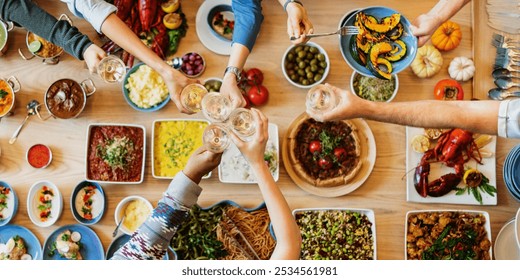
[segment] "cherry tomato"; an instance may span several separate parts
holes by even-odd
[[[309,145],[309,151],[313,154],[317,152],[318,153],[322,152],[321,151],[321,142],[317,140],[313,140],[315,141],[311,141]]]
[[[320,167],[321,168],[325,170],[330,169],[333,165],[332,161],[328,158],[327,157],[323,157],[318,160],[318,164]]]
[[[443,79],[437,83],[434,89],[434,91],[435,99],[440,100],[462,100],[464,99],[464,95],[462,87],[456,80],[450,79]]]
[[[257,86],[252,86],[249,90],[247,95],[250,101],[253,105],[258,106],[265,104],[267,102],[269,94],[267,88],[261,85],[255,85]]]
[[[336,159],[341,162],[342,161],[347,157],[347,152],[345,148],[342,147],[338,147],[333,150],[333,153]]]
[[[252,68],[248,70],[247,70],[245,75],[247,80],[247,82],[250,86],[254,86],[261,85],[264,79],[263,73],[260,69],[256,68]]]

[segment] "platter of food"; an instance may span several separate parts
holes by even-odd
[[[300,229],[302,234],[302,248],[300,259],[305,260],[377,260],[376,225],[374,211],[369,209],[329,208],[304,208],[293,210],[293,214]]]
[[[353,119],[348,121],[330,122],[321,123],[313,120],[304,112],[294,120],[289,127],[282,146],[282,157],[286,170],[293,181],[302,189],[312,194],[325,197],[335,197],[345,195],[357,189],[366,181],[374,166],[376,158],[376,146],[374,137],[367,123],[362,119]]]
[[[198,119],[161,119],[154,121],[152,134],[153,138],[152,149],[153,162],[152,167],[152,174],[154,178],[163,179],[171,179],[180,171],[184,168],[191,154],[197,149],[203,145],[202,140],[202,135],[206,126],[210,123],[206,120]],[[211,177],[210,173],[203,178]]]
[[[214,52],[221,55],[230,55],[231,49],[231,39],[234,27],[234,17],[231,8],[231,0],[213,0],[211,1],[204,1],[200,6],[197,12],[196,19],[196,30],[198,38],[205,47]],[[222,15],[222,20],[219,20],[219,15]]]
[[[405,253],[405,260],[443,260],[452,259],[467,260],[471,259],[478,260],[490,260],[492,255],[491,231],[489,214],[484,211],[460,210],[417,210],[407,212],[405,223]]]
[[[481,147],[477,149],[470,145],[457,149],[457,153],[444,153],[448,156],[443,162],[430,156],[431,158],[424,155],[438,147],[439,155],[452,148],[447,145],[442,146],[438,144],[445,142],[439,138],[443,130],[436,130],[412,127],[406,127],[406,170],[411,172],[406,175],[407,195],[407,201],[425,203],[441,203],[475,205],[497,205],[496,183],[496,136],[480,135],[474,134],[470,135],[458,130],[451,132],[446,129],[446,140],[467,138],[469,142],[472,138],[476,145]],[[456,174],[455,167],[448,167],[449,159],[455,161],[459,158],[467,157],[466,152],[467,148],[472,154],[475,153],[475,158],[470,157],[468,161],[459,165],[461,175]],[[417,151],[417,139],[421,139],[425,144],[422,149]],[[480,176],[478,181],[475,185],[471,181],[471,174]],[[428,163],[420,164],[423,159],[429,162],[429,175],[426,171]],[[478,156],[476,149],[482,156],[481,164],[477,163]],[[416,171],[418,174],[416,180]]]
[[[45,241],[43,249],[43,260],[105,260],[104,253],[102,244],[98,236],[93,230],[86,226],[78,224],[72,224],[63,226],[55,230]]]
[[[30,219],[35,225],[42,227],[48,227],[54,224],[58,220],[61,215],[63,207],[63,201],[62,196],[57,186],[53,182],[42,180],[44,181],[39,181],[33,184],[29,190],[27,197],[27,212]]]
[[[143,182],[144,178],[145,157],[146,143],[146,134],[145,127],[141,125],[124,124],[94,123],[88,125],[87,129],[85,167],[86,180],[99,183],[124,184],[138,184]]]
[[[0,260],[40,260],[42,259],[42,247],[37,237],[28,229],[22,226],[16,225],[7,225],[0,227]],[[11,243],[11,245],[7,244]]]
[[[248,183],[252,184],[256,183],[256,180],[250,166],[239,150],[233,143],[224,152],[222,156],[221,163],[218,168],[219,174],[219,180],[224,183]],[[264,155],[264,159],[268,166],[275,181],[278,181],[279,177],[279,152],[278,129],[277,125],[270,123],[268,129],[269,137]]]

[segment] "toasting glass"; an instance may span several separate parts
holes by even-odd
[[[103,58],[99,63],[97,68],[97,72],[104,81],[108,83],[121,82],[124,77],[126,73],[126,67],[123,61],[115,56],[110,55]]]
[[[336,107],[339,102],[339,97],[336,96],[331,88],[323,84],[319,84],[311,88],[308,92],[306,98],[306,108],[316,114],[322,114],[327,111],[329,111]]]
[[[232,111],[227,122],[233,131],[244,141],[249,141],[255,133],[256,127],[254,119],[251,110],[243,108],[238,108]]]
[[[202,107],[201,103],[203,98],[208,92],[206,88],[202,84],[192,83],[183,88],[180,96],[182,105],[185,109],[192,113],[195,113],[201,111]]]
[[[224,123],[212,123],[207,126],[203,133],[203,142],[207,149],[211,151],[216,153],[220,153],[224,151],[230,144],[231,140],[229,134],[229,130]]]
[[[212,122],[225,122],[228,118],[232,108],[231,102],[228,98],[217,92],[211,92],[206,94],[202,100],[202,111],[205,117]]]

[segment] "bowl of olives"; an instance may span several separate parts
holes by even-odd
[[[312,42],[308,42],[305,44],[290,46],[285,53],[282,62],[283,73],[286,79],[293,85],[300,88],[310,88],[317,84],[323,83],[329,73],[330,67],[330,60],[325,50],[317,44]]]
[[[218,78],[209,78],[203,81],[205,82],[203,83],[204,87],[209,91],[207,92],[220,92],[220,88],[222,84],[222,79]]]

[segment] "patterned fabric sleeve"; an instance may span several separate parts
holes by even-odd
[[[202,190],[198,185],[193,182],[183,173],[179,172],[173,180],[149,218],[140,226],[132,236],[129,241],[125,244],[113,255],[112,260],[161,260],[167,252],[170,241],[180,226],[188,217],[190,208],[195,204]]]

